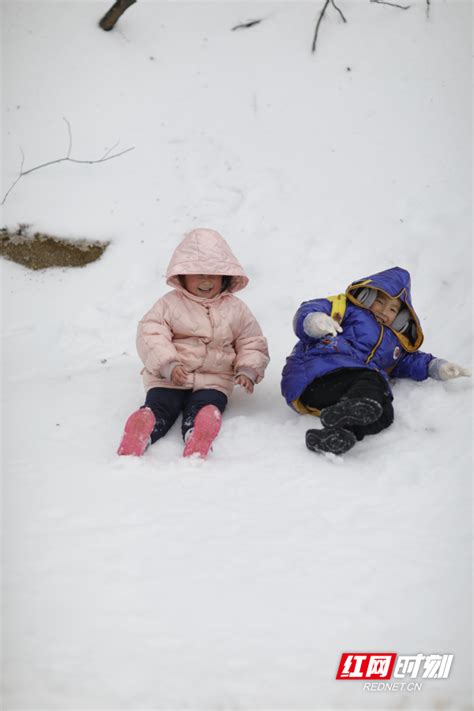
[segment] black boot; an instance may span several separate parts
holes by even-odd
[[[360,425],[364,426],[375,422],[381,417],[383,410],[382,405],[378,402],[370,398],[360,397],[362,398],[343,398],[338,402],[321,410],[320,417],[323,426],[328,428],[341,427]]]
[[[343,454],[353,447],[357,440],[355,436],[352,432],[341,427],[324,429],[311,429],[306,432],[306,445],[308,449],[317,452],[328,452],[338,455]]]

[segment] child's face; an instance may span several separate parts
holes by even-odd
[[[184,287],[187,291],[196,296],[211,298],[219,294],[222,288],[222,275],[192,274],[187,275],[183,275],[182,279]]]
[[[401,308],[401,303],[399,299],[390,297],[379,291],[378,290],[376,298],[369,310],[374,314],[378,322],[387,326],[391,326]]]

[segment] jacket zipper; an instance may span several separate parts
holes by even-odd
[[[376,343],[368,357],[365,362],[368,364],[372,359],[381,343],[384,333],[384,327],[382,323],[381,325],[379,337]]]

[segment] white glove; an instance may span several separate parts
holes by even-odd
[[[328,315],[322,312],[312,312],[306,316],[303,322],[303,329],[308,336],[319,339],[328,334],[335,336],[343,330],[337,321]]]
[[[472,372],[468,369],[453,363],[440,359],[433,359],[429,365],[429,374],[432,378],[443,381],[461,377],[470,377]]]

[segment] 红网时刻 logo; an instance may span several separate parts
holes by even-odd
[[[337,680],[354,680],[368,682],[364,684],[364,690],[373,691],[421,691],[423,680],[448,679],[454,656],[453,654],[427,654],[419,653],[412,655],[402,655],[391,652],[376,653],[362,652],[342,653],[336,677]]]

